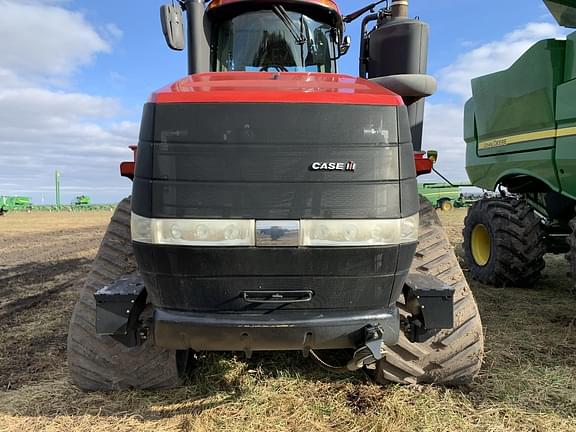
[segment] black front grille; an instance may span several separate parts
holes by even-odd
[[[337,218],[398,218],[412,215],[418,210],[412,149],[409,142],[404,143],[407,125],[399,121],[398,111],[406,107],[298,104],[150,104],[146,106],[141,133],[133,195],[133,210],[141,216],[163,218],[241,218],[264,219]],[[316,171],[311,169],[313,162],[328,162],[345,163],[349,161],[356,162],[356,171]]]

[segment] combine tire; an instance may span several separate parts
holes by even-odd
[[[465,260],[473,279],[485,284],[497,287],[531,287],[540,277],[545,266],[544,257],[546,250],[544,240],[545,232],[540,220],[532,208],[527,203],[514,199],[497,198],[478,201],[469,210],[463,233]]]
[[[570,250],[568,254],[568,258],[570,265],[570,274],[572,278],[573,282],[572,289],[572,293],[576,295],[576,217],[570,223],[570,227],[572,231],[569,240]]]
[[[451,211],[453,209],[453,205],[451,201],[448,199],[444,199],[439,202],[438,207],[441,210],[445,212]]]
[[[449,330],[443,330],[425,343],[412,343],[402,334],[398,346],[386,347],[383,359],[376,364],[375,378],[378,383],[394,382],[404,384],[433,383],[455,385],[468,383],[476,376],[481,367],[483,355],[483,330],[476,302],[463,274],[459,266],[457,258],[447,238],[436,213],[431,204],[421,199],[420,222],[420,241],[411,270],[412,272],[434,276],[455,289],[454,304],[454,327]],[[399,309],[405,314],[403,300],[399,302]]]
[[[74,384],[82,389],[92,391],[102,390],[107,391],[133,388],[144,389],[158,389],[175,387],[181,383],[181,378],[188,367],[188,352],[169,351],[155,346],[150,339],[138,348],[128,348],[109,337],[97,336],[95,329],[95,300],[93,294],[99,289],[123,276],[136,272],[136,265],[132,250],[130,230],[130,198],[120,202],[113,216],[85,284],[82,289],[71,319],[68,336],[68,360],[71,377]]]

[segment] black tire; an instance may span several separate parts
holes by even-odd
[[[81,291],[70,322],[68,337],[68,363],[72,382],[81,389],[91,391],[109,391],[133,388],[144,389],[158,389],[171,388],[181,384],[181,378],[187,369],[188,363],[188,353],[165,350],[154,345],[152,340],[148,339],[143,345],[135,348],[128,348],[109,337],[97,336],[95,328],[95,300],[93,294],[99,289],[123,276],[135,273],[137,269],[132,250],[130,228],[130,199],[127,198],[120,203],[113,215],[91,270]]]
[[[459,266],[457,258],[448,240],[436,213],[431,204],[421,198],[419,245],[410,271],[433,276],[455,288],[454,305],[454,328],[440,332],[425,343],[412,343],[402,333],[398,345],[385,348],[384,359],[376,363],[375,378],[378,383],[394,382],[404,384],[431,383],[454,385],[469,383],[477,374],[481,367],[484,350],[484,342],[482,324],[475,299]],[[398,306],[405,315],[403,298]]]
[[[499,287],[532,287],[538,281],[545,266],[543,257],[546,253],[545,239],[545,232],[540,219],[526,202],[510,198],[495,198],[479,200],[468,211],[463,232],[464,242],[464,257],[472,278],[484,284]],[[490,241],[490,247],[489,258],[486,263],[479,263],[473,249],[473,234],[479,225],[486,228]]]
[[[570,274],[572,278],[573,282],[572,289],[572,293],[576,295],[576,217],[570,223],[570,227],[572,231],[568,241],[570,246],[570,250],[568,254],[568,258],[570,265]]]

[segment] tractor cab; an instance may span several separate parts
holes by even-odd
[[[269,71],[288,72],[312,72],[333,73],[337,71],[336,61],[340,55],[340,43],[343,27],[342,18],[336,9],[314,4],[293,2],[285,5],[266,2],[237,1],[227,5],[222,2],[213,2],[209,8],[207,15],[211,23],[211,53],[210,70],[217,72],[239,71],[246,72],[265,72]]]
[[[174,50],[183,50],[185,45],[184,37],[183,8],[187,13],[189,74],[208,72],[301,72],[336,73],[338,59],[347,52],[350,46],[350,37],[343,38],[344,19],[335,3],[330,0],[291,0],[274,2],[258,0],[214,0],[206,7],[203,2],[189,0],[178,6],[163,6],[161,10],[162,25],[168,45]]]

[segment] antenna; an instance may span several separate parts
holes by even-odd
[[[375,2],[368,5],[350,14],[343,17],[344,22],[346,23],[350,23],[354,21],[366,13],[370,11],[373,12],[375,7],[383,3],[389,1],[387,0],[382,0]],[[407,1],[404,2],[407,4]]]

